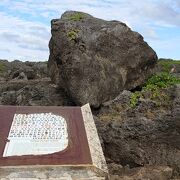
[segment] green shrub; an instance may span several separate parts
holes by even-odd
[[[84,18],[84,14],[82,13],[78,12],[76,13],[75,13],[68,18],[70,19],[68,20],[79,21]]]
[[[169,73],[173,65],[180,64],[180,61],[179,60],[165,59],[159,59],[158,64],[162,67],[162,71],[165,72]]]
[[[77,39],[79,30],[75,29],[72,30],[67,33],[67,36],[70,41],[71,40],[76,40]]]
[[[130,101],[130,105],[131,107],[135,107],[137,104],[140,97],[142,97],[142,93],[139,91],[134,92],[131,96]]]
[[[164,72],[159,74],[154,75],[150,78],[147,81],[144,87],[142,88],[145,90],[151,90],[159,88],[166,88],[172,85],[180,83],[180,79],[168,73]]]
[[[142,91],[137,91],[132,94],[130,100],[130,105],[131,107],[135,107],[137,104],[140,97],[145,97],[148,91],[149,93],[149,98],[157,103],[157,105],[162,105],[160,104],[165,103],[169,101],[169,96],[168,98],[167,94],[163,93],[163,90],[173,85],[178,84],[180,83],[180,78],[178,78],[168,73],[163,72],[163,73],[153,75],[151,78],[149,78],[142,88]]]

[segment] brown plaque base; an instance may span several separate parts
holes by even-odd
[[[84,125],[81,111],[81,107],[26,107],[4,106],[0,106],[0,166],[5,166],[28,165],[81,165],[85,165],[92,164],[92,161],[88,144]],[[50,112],[62,116],[66,119],[68,126],[69,143],[67,148],[63,151],[52,154],[46,155],[38,155],[32,156],[34,155],[19,156],[7,157],[3,157],[3,154],[5,146],[10,129],[14,114],[17,113],[17,114],[44,113],[48,113]]]

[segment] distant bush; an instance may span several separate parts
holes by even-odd
[[[45,61],[42,63],[47,64],[48,64],[48,61]]]
[[[157,104],[159,104],[163,103],[163,102],[168,100],[168,96],[165,94],[164,94],[162,90],[167,88],[173,85],[178,84],[180,83],[180,78],[178,78],[168,73],[164,72],[162,73],[153,75],[151,78],[149,78],[142,88],[142,91],[137,91],[132,94],[130,100],[130,105],[131,107],[135,107],[137,104],[140,97],[145,97],[145,96],[149,91],[149,96],[148,98],[157,102]]]
[[[2,63],[0,63],[0,73],[4,72],[6,69],[5,65]]]
[[[180,66],[180,60],[165,59],[161,59],[163,58],[159,59],[158,64],[161,65],[163,73],[164,72],[168,72],[166,73],[170,72],[170,71],[173,66],[174,65],[179,64]]]
[[[79,21],[84,18],[84,14],[82,13],[78,12],[76,13],[75,13],[68,18],[70,19],[68,20]]]
[[[154,75],[150,78],[149,78],[145,84],[144,88],[142,89],[147,90],[153,90],[154,87],[159,88],[166,88],[172,85],[180,83],[180,79],[168,73],[163,72],[163,73],[158,74]]]

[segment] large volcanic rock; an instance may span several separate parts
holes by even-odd
[[[157,59],[156,53],[152,49],[143,39],[141,35],[133,31],[122,22],[114,21],[107,21],[95,18],[91,15],[79,12],[69,11],[64,13],[60,19],[52,20],[52,37],[49,44],[50,54],[48,65],[51,78],[62,87],[76,104],[84,104],[88,102],[93,106],[97,107],[103,102],[114,98],[124,89],[132,89],[142,84],[147,77],[149,77],[153,70]]]

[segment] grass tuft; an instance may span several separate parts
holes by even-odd
[[[84,18],[84,14],[79,12],[78,12],[76,13],[75,13],[69,17],[69,20],[78,21],[82,20]]]
[[[73,40],[75,41],[77,39],[79,30],[78,29],[74,29],[70,31],[67,33],[67,36],[70,41]]]

